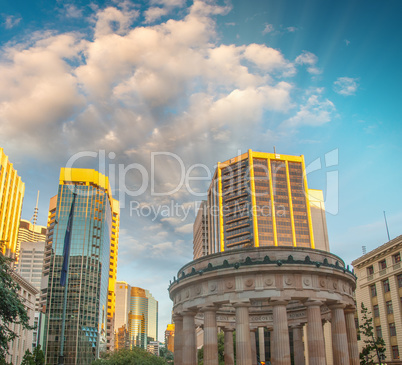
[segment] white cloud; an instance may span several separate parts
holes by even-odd
[[[358,86],[358,78],[340,77],[334,82],[334,91],[338,93],[339,94],[347,96],[353,95],[356,93]]]
[[[274,26],[271,24],[265,24],[264,28],[262,32],[263,35],[270,33],[274,31]]]
[[[299,30],[297,27],[291,26],[289,27],[286,28],[286,29],[289,33],[293,33]]]
[[[15,27],[19,24],[22,19],[21,17],[17,17],[13,15],[3,15],[4,19],[3,26],[7,29],[11,29]]]
[[[145,21],[146,23],[150,23],[154,22],[167,14],[168,14],[168,10],[165,8],[155,7],[151,7],[145,11]]]
[[[318,68],[316,66],[318,59],[316,55],[312,53],[307,51],[302,51],[304,52],[295,59],[296,64],[303,65],[307,65],[307,71],[311,74],[312,74],[316,75],[321,73],[322,71]]]
[[[193,223],[189,223],[189,224],[184,225],[175,229],[176,232],[183,233],[192,233],[193,231]]]
[[[299,127],[303,125],[314,126],[319,126],[324,124],[330,122],[332,115],[335,110],[335,106],[329,99],[321,100],[320,96],[316,95],[311,95],[308,99],[304,105],[302,105],[296,115],[290,118],[283,123],[281,127],[290,128],[288,127],[295,128]]]
[[[64,7],[66,17],[71,18],[81,18],[83,15],[83,9],[81,9],[77,8],[74,4],[66,4]]]

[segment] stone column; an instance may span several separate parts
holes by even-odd
[[[260,362],[265,362],[265,340],[264,331],[264,327],[259,327],[258,329],[259,347],[259,354]]]
[[[344,310],[345,316],[346,328],[347,334],[348,346],[350,365],[360,365],[359,354],[357,339],[357,333],[355,323],[355,314],[356,308],[349,308]]]
[[[182,341],[183,345],[182,356],[182,365],[193,365],[197,363],[196,358],[197,354],[196,353],[195,323],[194,318],[196,313],[192,311],[184,311],[183,314],[183,336]]]
[[[251,356],[250,332],[249,325],[249,308],[250,304],[245,302],[238,302],[233,305],[236,310],[236,365],[249,365],[252,363]]]
[[[329,307],[331,309],[332,315],[331,325],[332,339],[333,354],[334,364],[341,365],[350,365],[349,359],[348,344],[344,311],[345,305],[341,304],[336,304]]]
[[[302,336],[302,325],[298,325],[293,327],[293,339],[294,359],[294,364],[297,365],[305,365],[304,350],[304,346]]]
[[[234,355],[233,334],[233,329],[229,328],[225,328],[223,329],[224,333],[224,359],[225,365],[234,365]]]
[[[217,334],[216,311],[216,307],[212,306],[208,306],[201,309],[204,314],[204,359],[203,361],[205,365],[218,365],[218,345]]]
[[[287,304],[287,301],[275,301],[270,303],[273,308],[273,340],[272,359],[272,363],[276,365],[291,365],[290,349],[289,338],[289,333],[286,308]]]
[[[308,347],[309,365],[325,365],[326,363],[325,345],[324,340],[322,323],[321,316],[321,312],[320,308],[323,302],[317,301],[305,302],[307,309],[307,321],[308,325],[307,327]]]
[[[182,341],[183,337],[182,333],[183,329],[183,318],[181,315],[175,314],[173,317],[175,326],[174,337],[174,363],[178,365],[182,365]]]
[[[250,335],[251,353],[251,361],[252,359],[251,365],[257,365],[257,360],[256,341],[256,333],[257,329],[251,329],[250,331]]]

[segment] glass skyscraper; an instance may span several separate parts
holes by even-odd
[[[116,283],[116,319],[115,323],[116,341],[116,348],[127,348],[140,347],[146,349],[149,341],[157,341],[158,337],[158,302],[149,291],[138,287],[132,287],[122,280]]]
[[[84,169],[63,169],[60,175],[60,184],[57,196],[51,199],[49,212],[48,233],[45,251],[44,275],[47,280],[47,287],[42,287],[42,298],[46,303],[46,331],[44,341],[46,353],[46,363],[57,364],[60,350],[64,289],[60,284],[61,266],[62,268],[64,242],[69,214],[71,209],[74,193],[76,193],[72,227],[68,279],[65,329],[64,360],[65,365],[90,364],[103,351],[107,348],[108,303],[114,303],[114,292],[108,292],[109,280],[116,280],[110,272],[111,267],[115,270],[115,262],[111,263],[110,254],[112,247],[117,261],[117,247],[111,245],[112,231],[119,228],[112,228],[112,217],[117,214],[118,204],[114,203],[111,193],[108,178],[94,170]]]

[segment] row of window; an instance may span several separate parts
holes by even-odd
[[[392,256],[392,264],[396,264],[400,262],[401,262],[401,256],[400,251]],[[386,269],[387,267],[387,261],[388,260],[384,259],[378,262],[378,266],[380,271]],[[373,275],[374,273],[374,266],[372,265],[368,267],[367,268],[367,274],[369,275]]]
[[[389,280],[388,278],[382,281],[382,282],[384,293],[388,292],[390,291],[390,287]],[[376,297],[377,295],[376,284],[374,284],[370,286],[370,289],[371,297]],[[398,274],[396,278],[397,278],[398,286],[400,289],[402,286],[402,274]]]

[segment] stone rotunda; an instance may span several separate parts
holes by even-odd
[[[267,328],[272,331],[271,346],[271,365],[290,365],[292,355],[295,365],[326,365],[326,358],[323,327],[323,322],[331,322],[333,365],[359,365],[359,359],[355,323],[354,319],[355,307],[352,294],[355,288],[355,276],[340,258],[328,252],[307,248],[266,247],[233,250],[209,255],[188,263],[181,269],[169,288],[170,297],[174,304],[173,309],[175,326],[174,365],[196,365],[196,326],[202,326],[204,331],[204,365],[218,365],[218,350],[217,339],[218,327],[225,332],[225,364],[234,364],[234,356],[233,331],[236,331],[236,365],[250,365],[257,364],[256,342],[256,333],[262,329]],[[289,332],[293,331],[293,354],[290,349]]]

